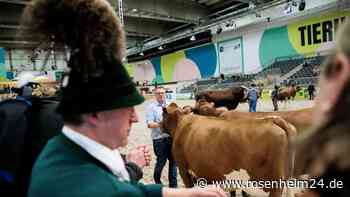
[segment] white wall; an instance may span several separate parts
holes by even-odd
[[[24,70],[29,71],[34,69],[34,67],[33,63],[30,58],[32,54],[32,52],[28,50],[12,49],[11,51],[12,63],[13,69],[18,70]],[[53,56],[51,53],[47,61],[46,65],[45,70],[48,71],[52,70],[52,64],[57,66],[56,70],[64,70],[67,66],[63,52],[55,52],[56,65]],[[46,52],[43,52],[39,53],[38,58],[36,58],[35,63],[36,70],[40,70],[44,64],[44,61],[47,55],[47,53]],[[11,70],[10,69],[9,50],[6,50],[6,56],[5,60],[6,68],[7,70]]]
[[[243,71],[243,64],[242,57],[243,59],[241,38],[238,38],[231,40],[219,43],[218,42],[219,65],[220,65],[219,69],[219,73],[226,74],[235,74],[242,73]]]

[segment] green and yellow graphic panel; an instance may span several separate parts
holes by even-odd
[[[318,52],[321,47],[327,43],[334,42],[336,35],[336,33],[340,26],[344,23],[346,18],[350,17],[350,12],[346,12],[334,12],[320,15],[320,16],[311,18],[293,23],[288,25],[288,35],[290,42],[295,50],[300,54],[310,54]]]
[[[132,76],[134,75],[134,65],[130,64],[125,64],[125,67],[129,75]]]
[[[174,70],[176,64],[179,60],[184,59],[186,58],[184,50],[180,50],[182,51],[177,51],[177,52],[162,56],[161,59],[161,71],[164,81],[172,81]]]

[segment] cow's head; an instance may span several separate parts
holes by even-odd
[[[194,108],[192,106],[186,105],[187,106],[183,106],[182,109],[184,114],[190,114],[194,112]]]
[[[200,99],[195,105],[194,112],[196,114],[207,116],[218,116],[219,111],[215,108],[215,104],[213,102],[209,102],[204,99]]]
[[[243,86],[240,86],[242,92],[243,90],[243,95],[244,95],[242,99],[241,98],[240,102],[247,102],[248,98],[248,94],[249,88],[245,86],[241,85]]]
[[[195,97],[195,99],[197,102],[201,99],[208,99],[208,91],[202,91],[198,93],[197,93]]]
[[[195,103],[195,107],[193,108],[197,109],[202,108],[200,107],[207,106],[214,107],[215,104],[212,102],[210,102],[205,99],[200,99]]]
[[[184,114],[181,108],[180,109],[176,103],[171,103],[165,108],[163,108],[163,119],[161,123],[162,132],[164,132],[170,134],[172,137],[174,132],[176,128],[180,117]]]
[[[214,101],[215,100],[219,97],[221,96],[222,92],[221,90],[205,90],[200,92],[196,95],[196,99],[197,103],[200,99],[204,99],[210,102]]]
[[[247,100],[248,96],[248,89],[246,87],[242,86],[240,87],[233,87],[232,90],[233,97],[235,101],[240,102],[245,102]]]

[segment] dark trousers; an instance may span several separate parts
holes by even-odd
[[[313,100],[314,99],[314,95],[313,91],[309,91],[309,100]]]
[[[274,111],[278,111],[278,100],[279,99],[276,98],[272,99],[272,100],[274,108]]]
[[[176,163],[172,155],[172,150],[171,152],[172,144],[171,138],[167,137],[168,138],[164,138],[153,140],[153,146],[154,152],[157,158],[156,159],[156,163],[154,171],[154,180],[156,184],[162,184],[161,181],[161,174],[167,160],[169,161],[169,170],[168,175],[169,183],[169,187],[176,188],[177,186],[177,170]]]

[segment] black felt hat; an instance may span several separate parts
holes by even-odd
[[[90,78],[88,81],[84,80],[81,73],[73,70],[69,75],[68,83],[62,90],[62,96],[61,101],[58,107],[58,112],[62,114],[82,114],[115,109],[134,106],[140,104],[144,101],[144,97],[140,95],[135,85],[131,79],[122,63],[115,59],[109,62],[104,62],[111,65],[105,67],[106,69],[103,74],[97,77]]]

